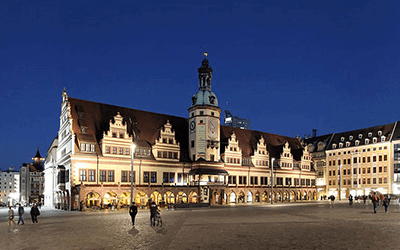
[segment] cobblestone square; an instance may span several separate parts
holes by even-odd
[[[7,209],[1,209],[0,232],[2,241],[0,249],[188,249],[400,249],[400,240],[398,236],[400,229],[399,219],[400,213],[399,205],[390,205],[388,213],[384,213],[383,208],[379,207],[378,214],[373,213],[372,205],[358,204],[351,206],[344,202],[337,203],[333,209],[328,202],[313,202],[309,203],[295,203],[252,205],[235,205],[187,210],[162,210],[163,224],[162,228],[150,226],[148,210],[140,210],[136,219],[136,228],[131,228],[129,215],[126,210],[116,211],[85,212],[63,211],[43,208],[36,224],[32,224],[29,214],[30,208],[25,208],[25,225],[8,228],[7,215]]]

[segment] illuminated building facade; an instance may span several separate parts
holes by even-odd
[[[345,198],[351,194],[354,196],[369,195],[370,192],[377,191],[384,194],[399,194],[400,190],[398,186],[399,180],[397,167],[399,163],[399,157],[397,148],[400,148],[400,130],[397,122],[390,124],[340,133],[336,133],[314,138],[307,139],[305,143],[314,157],[317,167],[317,184],[319,191],[318,195],[335,195],[336,197]],[[318,184],[318,181],[321,176],[321,188]],[[318,165],[323,166],[320,174]],[[317,162],[324,162],[320,164]]]
[[[11,167],[6,171],[0,171],[0,203],[7,205],[12,205],[16,204],[19,200],[19,192],[20,194],[19,185],[19,181],[20,177],[19,172],[15,171],[13,167]]]
[[[20,200],[22,204],[26,204],[35,203],[41,202],[43,204],[44,181],[43,164],[44,158],[40,154],[38,147],[36,155],[32,158],[33,162],[28,164],[24,163],[20,168]]]
[[[231,126],[243,129],[245,129],[249,130],[250,128],[250,120],[248,119],[240,118],[231,114],[229,110],[225,110],[224,115],[224,125],[227,126]]]
[[[60,125],[56,143],[53,141],[51,157],[46,158],[45,168],[50,170],[46,174],[46,181],[51,188],[45,192],[49,195],[48,199],[54,206],[69,209],[76,209],[104,205],[129,206],[132,183],[133,199],[139,206],[145,206],[151,200],[159,204],[175,204],[188,203],[192,205],[268,202],[271,197],[277,201],[316,200],[315,175],[310,154],[297,139],[284,136],[220,125],[220,112],[217,96],[213,93],[211,88],[212,72],[208,59],[205,57],[199,70],[199,90],[192,96],[187,118],[172,116],[77,99],[69,97],[65,89],[62,94]],[[273,178],[273,189],[271,190],[271,174]],[[274,167],[271,172],[271,163]]]

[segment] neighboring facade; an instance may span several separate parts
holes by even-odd
[[[309,153],[297,139],[283,136],[220,125],[220,110],[218,100],[211,87],[212,70],[206,57],[198,70],[199,76],[199,91],[193,95],[188,112],[188,119],[174,116],[138,110],[71,98],[64,89],[61,108],[60,125],[57,140],[53,142],[49,149],[45,164],[46,182],[46,204],[67,209],[78,209],[82,207],[111,205],[125,206],[129,205],[131,193],[130,175],[133,175],[133,197],[138,206],[145,206],[151,199],[159,204],[178,204],[182,203],[207,204],[220,204],[258,202],[267,202],[271,197],[277,201],[316,200],[315,174]],[[273,163],[273,191],[271,194],[271,163]],[[131,161],[133,165],[131,174]]]
[[[23,204],[39,203],[39,201],[42,205],[44,201],[43,197],[44,189],[44,181],[43,164],[44,158],[40,154],[38,147],[36,155],[32,159],[32,163],[25,163],[21,166],[20,171],[20,202]]]
[[[7,205],[15,205],[19,200],[19,181],[20,177],[19,172],[15,171],[13,167],[11,167],[6,171],[0,171],[0,203]]]
[[[318,166],[318,162],[325,162],[324,181],[325,186],[318,187],[319,191],[319,195],[334,195],[342,199],[347,197],[351,194],[355,196],[368,195],[372,192],[376,191],[385,194],[400,194],[400,190],[398,186],[399,180],[396,168],[399,164],[400,156],[398,153],[400,134],[400,129],[397,122],[389,124],[328,135],[307,139],[305,142],[309,148],[313,147],[311,151],[314,156],[314,160]],[[324,147],[317,146],[324,144]]]
[[[327,189],[327,178],[326,174],[327,170],[326,165],[326,151],[331,141],[333,134],[330,134],[317,137],[315,133],[313,133],[313,137],[306,139],[306,144],[310,153],[312,157],[315,169],[317,174],[316,183],[318,198],[324,197],[329,193]]]
[[[55,198],[57,193],[59,193],[62,191],[58,187],[58,178],[59,172],[64,170],[60,170],[56,164],[57,154],[58,136],[53,141],[48,150],[44,165],[44,181],[45,179],[44,186],[44,206],[49,207],[59,207],[60,204],[57,204],[57,200]]]
[[[245,129],[249,130],[250,128],[250,120],[248,119],[240,118],[231,114],[229,110],[225,110],[224,121],[224,125],[227,126],[231,126],[243,129]]]

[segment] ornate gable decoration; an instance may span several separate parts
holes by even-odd
[[[229,164],[230,165],[235,165],[240,166],[242,163],[242,151],[240,147],[239,146],[239,142],[237,141],[236,134],[233,132],[231,136],[228,141],[228,146],[225,147],[225,152],[222,158],[224,159],[225,163]]]
[[[172,126],[169,121],[168,119],[166,123],[160,131],[160,134],[153,147],[153,154],[157,160],[164,159],[172,160],[175,161],[179,161],[180,155],[180,145],[177,141],[175,137],[175,132],[172,128]]]
[[[132,138],[127,131],[127,124],[123,122],[123,115],[122,117],[119,111],[114,118],[114,122],[110,118],[109,125],[109,130],[104,132],[103,133],[103,138],[101,141],[101,147],[103,154],[111,154],[115,155],[119,157],[123,156],[124,157],[130,157],[132,144]]]
[[[269,165],[269,153],[266,148],[265,138],[261,137],[257,144],[257,147],[255,151],[253,156],[251,156],[252,162],[254,166],[259,167],[265,166],[268,167]]]
[[[292,169],[293,167],[293,156],[291,152],[291,147],[290,149],[289,144],[287,140],[284,146],[282,154],[281,152],[280,160],[280,164],[281,168]]]
[[[111,118],[109,122],[109,130],[106,132],[104,132],[103,137],[104,138],[108,137],[109,138],[121,138],[121,139],[130,137],[128,133],[127,132],[127,125],[123,123],[123,118],[120,114],[118,111],[116,116],[114,116],[114,124]]]
[[[310,171],[311,167],[311,158],[310,154],[308,150],[308,149],[307,145],[303,150],[303,154],[301,160],[301,170],[305,170]]]

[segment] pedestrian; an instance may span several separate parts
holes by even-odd
[[[11,224],[16,225],[15,221],[13,220],[14,218],[14,210],[10,207],[12,206],[9,206],[8,215],[8,225],[11,226]]]
[[[37,216],[41,214],[40,213],[39,209],[38,209],[36,204],[35,203],[31,209],[30,214],[31,214],[32,222],[35,223],[35,222],[38,223]]]
[[[334,207],[335,196],[333,195],[330,196],[331,202],[331,207]]]
[[[387,213],[387,210],[389,205],[389,201],[388,197],[385,197],[383,200],[383,205],[385,209],[385,213]]]
[[[19,219],[17,224],[19,225],[21,221],[22,225],[24,225],[23,215],[24,213],[24,209],[20,203],[19,206],[18,211]]]
[[[350,207],[353,203],[353,197],[350,193],[349,197],[349,201]]]
[[[371,198],[372,202],[373,202],[373,206],[374,212],[375,213],[377,212],[377,208],[379,203],[379,199],[375,191]]]
[[[129,215],[131,216],[132,224],[133,229],[135,226],[135,218],[137,214],[137,207],[135,203],[136,202],[132,202],[131,206],[129,208]]]
[[[155,226],[155,218],[157,214],[157,210],[158,210],[156,203],[153,201],[150,206],[150,220],[151,226]]]
[[[367,196],[365,194],[363,197],[364,205],[366,202]]]

